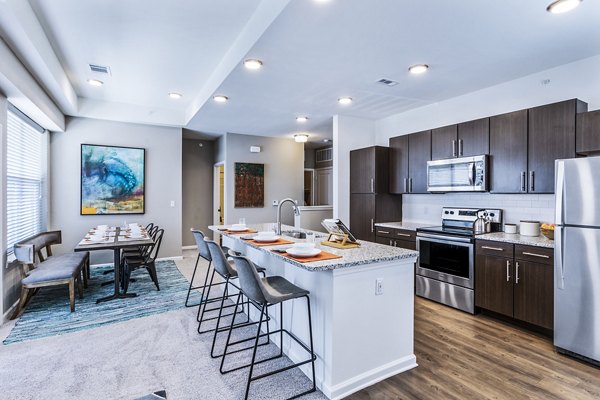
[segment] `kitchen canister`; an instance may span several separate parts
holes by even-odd
[[[517,225],[515,224],[504,224],[504,232],[508,234],[516,234],[517,232]]]
[[[529,236],[536,237],[540,235],[540,222],[538,221],[520,221],[520,234],[524,236]]]

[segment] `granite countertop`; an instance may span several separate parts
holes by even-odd
[[[399,221],[397,222],[391,222],[375,223],[375,226],[379,227],[383,227],[397,229],[401,229],[415,231],[419,228],[429,226],[433,226],[436,224],[421,222],[407,222]]]
[[[524,236],[519,234],[510,234],[502,232],[495,232],[493,233],[478,235],[477,234],[476,239],[480,239],[494,241],[533,246],[549,248],[554,248],[554,241],[549,239],[542,235],[535,237],[528,236]]]
[[[339,249],[321,245],[320,242],[327,239],[327,234],[286,225],[282,225],[282,231],[291,230],[305,232],[314,232],[316,236],[316,247],[324,251],[334,254],[343,256],[342,258],[320,261],[304,263],[299,262],[271,251],[274,249],[283,249],[291,247],[290,245],[257,246],[246,241],[241,237],[248,237],[255,234],[226,234],[218,230],[228,226],[222,225],[217,226],[208,226],[213,231],[218,231],[223,235],[237,240],[248,246],[280,258],[293,265],[312,271],[321,271],[337,269],[388,261],[416,258],[419,255],[417,251],[388,246],[366,241],[359,241],[361,247],[350,249]],[[273,223],[266,223],[264,224],[248,224],[249,228],[254,230],[261,231],[271,230]],[[283,236],[287,240],[295,242],[304,242],[307,240]]]

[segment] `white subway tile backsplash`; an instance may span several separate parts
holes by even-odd
[[[504,213],[504,223],[518,223],[522,220],[537,220],[548,223],[554,222],[554,195],[540,194],[518,194],[462,193],[449,193],[447,194],[415,194],[403,195],[403,220],[436,224],[440,223],[442,207],[452,207],[501,208]]]

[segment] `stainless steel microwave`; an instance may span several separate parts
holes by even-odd
[[[488,190],[487,167],[488,163],[487,155],[467,157],[449,159],[430,161],[427,162],[427,190],[430,192],[484,192]]]

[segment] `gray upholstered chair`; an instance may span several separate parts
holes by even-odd
[[[232,256],[237,270],[241,291],[238,296],[223,355],[220,368],[220,373],[226,373],[250,366],[246,387],[245,399],[247,399],[252,381],[276,374],[308,363],[312,363],[312,387],[306,391],[291,398],[295,398],[316,391],[314,362],[316,358],[313,345],[312,326],[309,292],[297,286],[280,276],[260,277],[253,262],[244,256]],[[250,302],[260,306],[261,312],[254,342],[251,364],[227,370],[224,369],[225,360],[228,355],[238,351],[228,352],[229,346],[236,345],[247,340],[231,341],[231,333],[235,325],[235,314],[240,303],[242,295],[246,296]],[[283,302],[304,297],[307,303],[310,346],[301,342],[298,338],[283,327]],[[284,332],[310,354],[309,359],[253,377],[253,371],[256,364],[275,359],[283,356],[283,336]],[[257,348],[261,337],[268,337],[279,332],[281,346],[279,355],[261,360],[256,362]],[[278,330],[261,334],[262,321],[268,318],[268,307],[272,306],[279,304],[280,313],[279,320],[281,325]]]

